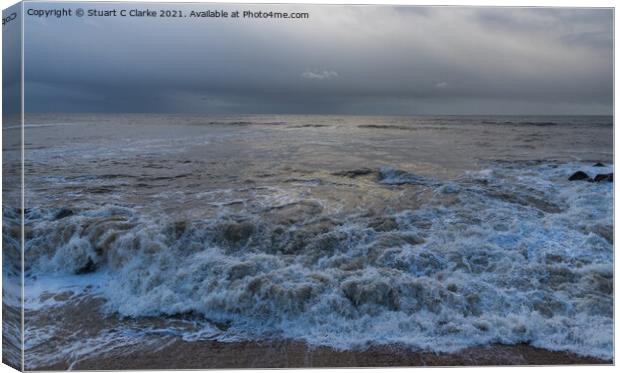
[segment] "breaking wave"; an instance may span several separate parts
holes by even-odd
[[[146,216],[129,206],[105,205],[66,209],[26,210],[27,232],[26,260],[28,277],[51,273],[77,275],[93,272],[106,273],[102,287],[106,311],[129,317],[199,315],[210,322],[209,332],[201,336],[225,341],[271,337],[304,340],[312,344],[348,349],[374,344],[404,344],[418,349],[451,352],[474,345],[528,343],[539,347],[607,358],[612,357],[613,305],[613,183],[568,182],[567,177],[578,168],[593,172],[612,172],[611,167],[590,169],[582,164],[504,163],[445,182],[390,168],[356,170],[335,174],[344,177],[372,177],[378,188],[423,188],[431,195],[421,208],[382,215],[369,211],[338,213],[320,199],[286,195],[286,190],[273,188],[255,210],[230,211],[223,203],[220,215],[204,220],[172,220],[167,216]]]

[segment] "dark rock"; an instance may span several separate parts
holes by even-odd
[[[74,213],[72,210],[64,208],[62,208],[56,215],[54,219],[57,220],[62,219],[66,217],[72,216]]]
[[[583,180],[590,180],[590,177],[585,172],[581,171],[578,171],[571,175],[568,180],[570,181]]]
[[[602,163],[598,162],[597,163],[592,166],[594,167],[604,167],[606,166]]]
[[[608,173],[610,174],[597,174],[593,180],[595,182],[605,182],[605,181],[609,182],[613,182],[613,173]]]

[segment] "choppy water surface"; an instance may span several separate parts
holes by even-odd
[[[568,182],[568,176],[580,169],[592,175],[613,172],[611,117],[386,117],[252,116],[41,115],[29,117],[26,132],[27,241],[26,250],[26,367],[33,368],[100,354],[126,354],[138,348],[155,348],[171,338],[235,340],[285,338],[345,349],[396,343],[423,350],[453,351],[473,345],[530,343],[535,346],[606,358],[612,358],[613,258],[613,183]]]

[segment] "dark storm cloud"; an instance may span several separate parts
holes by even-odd
[[[612,11],[607,9],[433,8],[412,7],[258,6],[232,5],[223,8],[310,12],[310,20],[274,20],[190,19],[186,20],[90,18],[42,19],[26,18],[26,111],[46,111],[292,113],[422,114],[427,113],[525,113],[548,114],[612,113]],[[201,9],[206,5],[184,5],[184,10]]]
[[[563,9],[541,8],[536,10],[524,8],[525,9],[514,8],[511,13],[488,9],[477,12],[476,18],[483,27],[488,27],[490,32],[501,31],[511,33],[529,34],[534,37],[538,34],[545,33],[551,38],[556,37],[558,41],[566,43],[575,43],[586,47],[607,49],[610,53],[613,42],[613,14],[610,10],[598,9]]]

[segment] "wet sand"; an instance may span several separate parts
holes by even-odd
[[[588,365],[613,364],[613,362],[564,352],[556,352],[525,345],[510,346],[502,345],[471,348],[452,354],[441,354],[429,352],[415,352],[399,346],[376,347],[355,351],[340,351],[325,347],[314,348],[299,342],[255,342],[223,343],[210,341],[188,342],[178,340],[155,351],[136,352],[122,357],[84,359],[70,368],[80,370],[153,369],[212,369],[235,368],[290,368],[313,367],[369,367],[450,366],[535,365],[562,365],[575,364]],[[34,370],[66,370],[70,365],[66,362],[50,366],[40,367]]]

